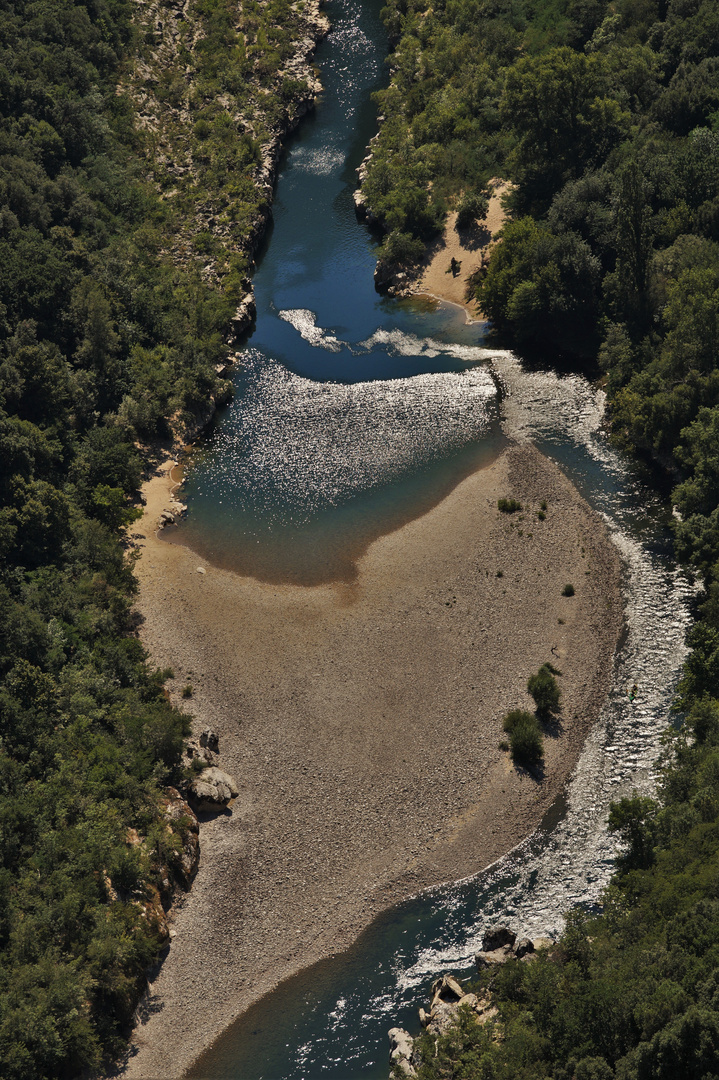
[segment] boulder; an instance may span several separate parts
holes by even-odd
[[[492,952],[506,946],[513,947],[516,940],[516,934],[509,928],[501,924],[497,924],[486,931],[483,937],[482,946],[484,952]]]
[[[219,753],[219,735],[212,729],[208,727],[203,730],[200,736],[199,741],[201,747],[209,749],[213,753]]]
[[[478,952],[475,956],[475,964],[480,971],[485,970],[504,963],[508,960],[513,958],[514,954],[511,946],[504,946],[504,947],[489,951]]]
[[[222,770],[213,766],[204,770],[199,777],[191,782],[188,789],[188,800],[195,810],[201,812],[220,812],[235,797],[239,794],[239,790],[233,778]]]
[[[391,1028],[388,1033],[390,1041],[390,1053],[389,1058],[391,1067],[397,1066],[407,1077],[414,1077],[418,1074],[412,1061],[413,1049],[413,1039],[406,1030],[398,1028]]]
[[[535,950],[534,942],[530,939],[525,937],[517,941],[514,948],[514,953],[517,958],[521,959],[526,956],[533,954]]]

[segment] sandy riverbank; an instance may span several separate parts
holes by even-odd
[[[477,302],[466,299],[469,278],[480,265],[483,259],[487,260],[497,234],[504,223],[506,216],[501,200],[510,187],[506,181],[495,180],[487,215],[482,223],[460,233],[456,228],[457,212],[449,213],[443,235],[430,245],[413,294],[444,300],[463,308],[469,321],[480,321],[484,318]],[[453,258],[460,264],[456,276],[447,271]]]
[[[618,556],[602,524],[559,470],[530,446],[513,446],[488,467],[464,480],[426,515],[377,540],[360,560],[356,584],[306,588],[262,583],[211,567],[188,549],[158,540],[153,527],[169,496],[167,468],[148,484],[146,514],[136,530],[145,536],[138,571],[144,640],[158,665],[173,665],[175,693],[188,681],[196,688],[190,704],[199,728],[209,723],[221,733],[221,764],[239,780],[241,792],[230,813],[201,825],[202,861],[194,888],[175,917],[176,938],[145,1005],[124,1075],[130,1078],[178,1078],[229,1023],[278,981],[347,945],[377,912],[423,887],[479,871],[532,830],[563,785],[606,691],[621,620]],[[531,705],[524,689],[528,675],[549,659],[561,669],[564,706],[561,737],[548,739],[544,781],[515,770],[499,747],[502,715],[510,708]],[[497,498],[518,497],[527,509],[523,521],[497,513]],[[549,503],[545,522],[535,518],[542,498]],[[573,599],[560,595],[566,581],[577,588]]]

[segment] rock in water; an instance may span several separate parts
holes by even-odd
[[[492,952],[506,946],[512,947],[516,939],[516,934],[509,928],[503,925],[495,925],[487,930],[484,935],[482,943],[484,952]]]

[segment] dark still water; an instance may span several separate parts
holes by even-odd
[[[466,325],[459,309],[383,300],[373,291],[373,242],[356,220],[351,198],[355,172],[376,123],[369,93],[381,83],[385,43],[375,4],[334,0],[327,6],[334,30],[317,52],[326,93],[288,149],[277,192],[275,223],[254,281],[259,315],[236,376],[237,396],[189,467],[184,493],[191,512],[178,537],[207,558],[267,581],[317,582],[353,578],[358,558],[374,538],[433,506],[464,476],[495,455],[508,437],[531,440],[557,461],[604,519],[625,560],[626,633],[615,663],[612,691],[566,791],[541,829],[491,869],[472,880],[436,889],[382,915],[348,950],[289,979],[240,1018],[187,1075],[198,1080],[377,1080],[388,1075],[387,1029],[398,1023],[418,1032],[416,1012],[437,972],[469,970],[487,924],[502,916],[520,933],[557,935],[570,904],[595,905],[611,871],[616,848],[604,829],[610,801],[634,789],[649,791],[671,694],[683,659],[691,588],[670,562],[664,510],[628,464],[608,446],[602,430],[603,394],[581,377],[525,368],[513,355],[487,347],[483,325]],[[641,691],[632,705],[625,691],[636,681]]]

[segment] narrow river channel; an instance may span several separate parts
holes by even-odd
[[[236,379],[238,393],[188,470],[184,493],[191,512],[179,538],[213,561],[262,579],[313,584],[352,574],[352,553],[441,500],[459,480],[495,455],[508,437],[531,440],[558,464],[603,518],[624,559],[625,630],[616,660],[611,692],[563,796],[535,834],[478,877],[421,895],[376,919],[349,950],[296,975],[241,1016],[187,1075],[208,1080],[357,1080],[388,1076],[387,1029],[396,1023],[418,1032],[417,1010],[436,974],[449,969],[469,975],[485,926],[501,917],[521,933],[557,935],[564,911],[573,904],[595,905],[611,872],[615,849],[605,826],[610,801],[635,789],[651,792],[672,693],[682,664],[692,587],[671,562],[666,511],[633,466],[610,447],[602,430],[603,394],[581,376],[527,367],[511,354],[490,348],[483,324],[467,325],[458,309],[382,299],[373,291],[373,244],[353,212],[354,175],[376,122],[370,92],[382,84],[385,41],[376,4],[331,0],[332,32],[316,53],[325,91],[315,114],[304,123],[286,152],[274,209],[274,224],[254,278],[259,315]],[[632,703],[626,692],[635,682],[640,692]]]

